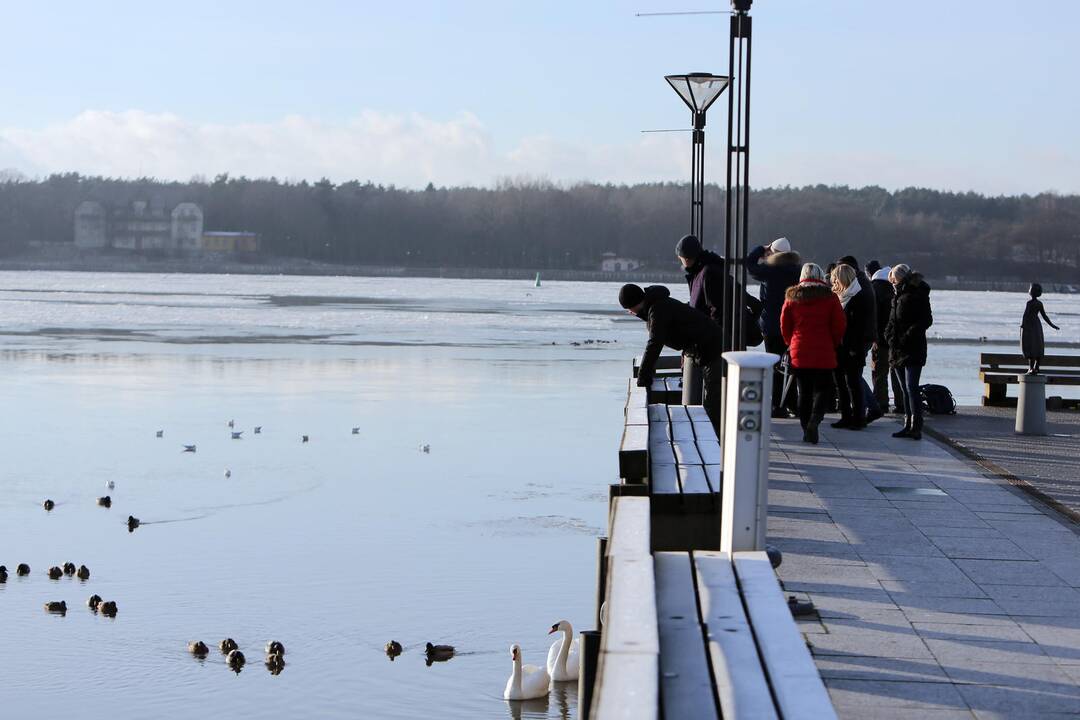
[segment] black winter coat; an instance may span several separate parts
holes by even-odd
[[[745,261],[748,274],[760,283],[760,299],[763,307],[760,316],[760,325],[763,335],[777,337],[781,337],[780,319],[787,289],[798,284],[802,266],[799,254],[794,252],[776,253],[765,258],[765,247],[757,247],[748,254]]]
[[[876,323],[873,292],[868,289],[862,289],[850,299],[844,309],[847,322],[843,339],[837,353],[838,365],[842,369],[865,366],[866,356],[877,335],[875,331]]]
[[[912,273],[898,287],[892,303],[889,321],[886,330],[886,340],[889,346],[889,359],[891,367],[924,367],[927,360],[927,347],[926,332],[933,322],[930,300],[930,287],[919,273]]]
[[[888,345],[885,335],[891,312],[892,303],[895,293],[892,284],[887,280],[873,280],[871,284],[874,292],[876,301],[877,335],[876,339],[879,349],[887,349]]]
[[[654,377],[656,360],[664,346],[681,351],[701,365],[709,364],[720,356],[722,345],[722,333],[719,326],[702,313],[683,303],[670,297],[668,289],[663,286],[650,286],[645,289],[644,306],[639,317],[647,322],[649,337],[641,363],[637,381],[638,386],[648,387]]]
[[[690,306],[704,313],[716,322],[723,323],[724,278],[723,271],[723,258],[710,251],[703,251],[698,257],[694,265],[687,269],[686,278],[690,293]]]

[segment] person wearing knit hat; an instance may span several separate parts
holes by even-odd
[[[722,326],[724,317],[723,307],[724,293],[723,258],[713,252],[703,249],[697,237],[693,235],[686,235],[679,240],[676,246],[676,256],[684,271],[690,295],[689,305],[700,311]]]
[[[654,377],[656,362],[664,346],[683,352],[684,356],[702,368],[703,392],[702,403],[719,437],[720,432],[723,336],[720,327],[701,312],[671,297],[668,288],[658,285],[643,288],[628,283],[619,290],[619,303],[625,310],[646,322],[649,336],[638,371],[637,386],[649,388]]]
[[[759,323],[764,340],[764,351],[783,356],[787,351],[787,346],[783,339],[780,326],[780,317],[787,289],[798,283],[802,264],[799,254],[793,251],[787,237],[781,237],[769,244],[754,248],[747,256],[745,262],[748,274],[759,282],[759,296],[762,306]],[[789,409],[781,406],[784,382],[779,363],[774,378],[772,404],[774,418],[789,418]],[[793,407],[794,398],[786,404]]]

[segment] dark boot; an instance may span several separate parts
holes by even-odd
[[[910,434],[907,437],[914,440],[922,440],[923,417],[920,415],[914,417]]]
[[[904,438],[910,436],[913,424],[913,419],[911,415],[905,415],[905,422],[903,428],[899,431],[892,434],[892,437],[897,438]]]
[[[816,445],[819,441],[819,425],[822,419],[823,418],[815,416],[811,418],[804,432],[804,441]]]

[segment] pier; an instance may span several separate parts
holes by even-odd
[[[917,718],[1072,717],[1080,712],[1080,533],[1071,513],[1073,487],[1075,435],[1067,431],[1010,444],[1007,417],[988,408],[945,419],[923,442],[891,438],[895,425],[883,419],[860,433],[823,427],[820,445],[803,444],[797,420],[774,421],[769,429],[767,542],[784,557],[774,572],[764,551],[725,548],[724,510],[734,477],[711,450],[717,439],[700,408],[678,405],[674,362],[647,395],[630,383],[620,464],[623,481],[612,489],[608,537],[601,540],[598,594],[599,639],[593,684],[581,694],[590,717],[764,717]],[[1045,495],[1017,479],[1043,449],[1037,472],[1056,485]],[[814,613],[793,619],[786,603],[789,596],[814,603]],[[1077,423],[1063,416],[1052,427],[1074,431]]]

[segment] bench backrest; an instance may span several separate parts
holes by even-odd
[[[1025,357],[1019,354],[997,353],[980,353],[980,364],[983,370],[1011,369],[1015,368],[1027,371],[1028,363]],[[1080,354],[1074,355],[1045,355],[1040,365],[1044,368],[1080,368]]]

